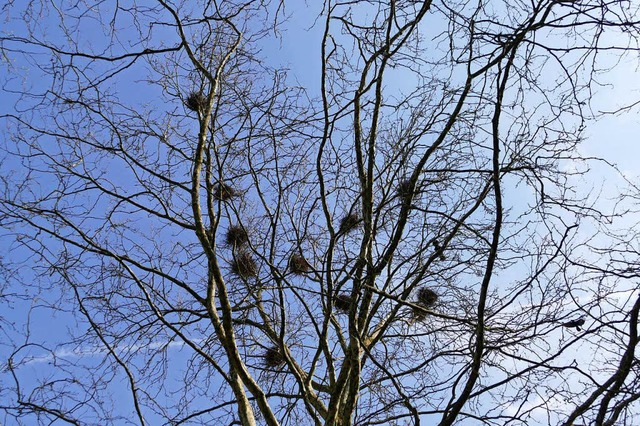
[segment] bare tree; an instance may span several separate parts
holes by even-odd
[[[326,1],[321,9],[282,1],[45,1],[8,2],[2,9],[6,24],[0,38],[5,71],[2,90],[12,109],[4,111],[1,223],[6,247],[0,298],[8,305],[2,319],[0,402],[6,424],[214,424],[271,425],[634,424],[640,390],[637,319],[640,309],[637,228],[633,220],[640,191],[631,184],[610,203],[602,202],[588,168],[603,161],[581,155],[580,144],[600,109],[593,98],[607,71],[638,52],[638,9],[632,2],[537,0],[533,2]],[[299,37],[312,38],[313,63],[302,63],[277,51]],[[634,113],[633,103],[615,113]]]

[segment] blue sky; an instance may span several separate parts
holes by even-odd
[[[53,287],[38,295],[14,301],[4,316],[17,324],[17,334],[3,327],[4,331],[15,337],[25,333],[27,317],[31,319],[31,339],[35,342],[47,342],[45,346],[33,346],[19,352],[24,364],[19,370],[27,384],[66,371],[72,372],[75,365],[83,364],[89,368],[97,368],[104,359],[105,351],[77,341],[57,347],[58,342],[65,341],[67,328],[84,330],[87,326],[85,320],[77,320],[73,313],[55,313],[43,305],[62,302],[71,296],[67,293],[59,293],[53,281]],[[292,16],[286,26],[288,30],[276,35],[271,34],[264,39],[264,58],[273,66],[285,64],[291,69],[288,77],[291,85],[295,82],[307,87],[312,97],[318,95],[320,54],[318,50],[322,21],[313,21],[319,10],[313,5],[289,5],[287,11]],[[586,156],[600,156],[617,164],[628,179],[634,181],[638,174],[637,159],[640,152],[637,141],[639,122],[637,113],[623,115],[610,115],[588,125],[587,136],[579,152]],[[613,71],[602,75],[604,85],[594,93],[594,109],[611,110],[635,102],[640,90],[636,75],[636,61],[632,58]],[[40,73],[36,66],[15,55],[8,54],[12,71],[3,63],[0,79],[4,84],[3,96],[6,100],[0,107],[0,115],[12,113],[18,99],[17,93],[23,86],[38,93],[48,89],[49,81],[40,78]],[[165,110],[153,111],[156,104],[154,97],[160,94],[159,87],[147,83],[142,66],[124,73],[118,84],[112,87],[124,101],[140,102],[139,111],[150,110],[150,116],[160,117]],[[595,165],[589,175],[596,192],[602,192],[601,206],[605,209],[613,209],[611,196],[625,184],[608,168]],[[120,348],[123,354],[131,354],[141,350],[154,351],[168,343],[167,355],[180,371],[187,368],[181,364],[187,357],[181,343],[169,343],[163,335],[142,343],[132,342]],[[9,232],[1,237],[8,243],[2,245],[4,261],[25,263],[21,271],[22,281],[27,281],[47,265],[32,265],[27,251],[22,249]],[[532,193],[519,194],[514,188],[507,188],[506,193],[510,195],[509,202],[515,209],[523,209]],[[401,90],[412,86],[412,80],[405,77],[407,73],[397,70],[397,78],[390,80],[389,87]],[[116,379],[109,385],[112,395],[124,395],[127,387],[126,381],[121,373],[116,373]],[[10,157],[2,163],[4,175],[25,173],[19,162]],[[92,31],[92,25],[80,29],[87,44],[91,44],[96,40],[109,44],[98,31]],[[118,170],[108,170],[117,185],[124,185],[129,176]],[[172,103],[162,105],[170,114],[182,112],[182,106],[176,97]],[[20,18],[10,22],[2,31],[22,33]],[[572,336],[569,332],[559,329],[549,333],[553,338],[566,339]],[[6,362],[10,348],[0,344],[0,362]],[[26,294],[30,290],[9,284],[7,290]],[[507,274],[496,278],[498,283],[509,283],[513,277]],[[46,192],[52,182],[39,182],[39,191]],[[535,416],[542,425],[546,423],[543,411]],[[10,146],[9,132],[3,131],[4,143]],[[567,301],[568,316],[576,307]],[[565,361],[570,362],[576,355],[573,349]],[[154,30],[161,34],[171,34],[166,28]],[[622,226],[635,222],[635,218],[623,221]],[[153,225],[140,220],[140,228]],[[592,294],[587,291],[583,297],[589,301]],[[52,364],[52,353],[58,357],[56,364]],[[567,170],[575,166],[570,162],[566,162]],[[91,155],[88,151],[83,161],[87,162]],[[171,395],[158,395],[158,399],[165,397],[170,400]],[[55,21],[51,20],[51,29],[55,32]],[[132,410],[129,402],[124,413]],[[123,44],[132,43],[123,36]],[[166,236],[168,244],[172,236],[169,232]],[[512,272],[516,276],[520,272],[516,267]],[[562,401],[552,402],[561,408]],[[58,370],[52,369],[52,365],[59,366]],[[531,404],[541,400],[538,396]],[[438,28],[428,28],[435,33]],[[57,251],[54,243],[52,251]],[[198,342],[203,338],[195,337]]]

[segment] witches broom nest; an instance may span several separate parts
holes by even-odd
[[[244,279],[245,279],[257,276],[257,264],[248,252],[242,251],[237,253],[231,263],[231,269],[234,274]]]
[[[226,235],[226,243],[230,246],[234,247],[238,247],[242,246],[247,243],[249,239],[247,231],[242,226],[238,225],[231,225],[228,229]]]
[[[302,275],[310,271],[311,266],[303,256],[299,254],[292,254],[289,260],[289,269],[293,274],[298,275]]]
[[[207,100],[204,95],[199,92],[191,92],[188,96],[185,102],[185,106],[192,111],[197,112],[204,110],[205,106],[206,106]]]
[[[358,227],[360,223],[360,219],[357,213],[350,213],[342,219],[340,225],[339,232],[345,234],[350,232],[354,230]]]
[[[405,179],[401,181],[400,182],[397,187],[397,192],[398,196],[404,200],[409,200],[409,201],[413,198],[414,194],[414,192],[411,187],[411,182],[409,179]]]
[[[229,185],[223,184],[216,184],[213,188],[213,199],[220,201],[227,201],[239,195],[238,191]]]
[[[438,295],[432,290],[426,287],[422,287],[418,292],[417,296],[417,300],[413,303],[424,308],[431,308],[436,303],[438,299]],[[422,310],[417,308],[413,308],[413,316],[415,319],[420,321],[425,319],[428,315]]]
[[[277,347],[269,347],[265,352],[263,356],[265,365],[269,368],[276,368],[282,366],[285,362],[284,357],[280,351]]]
[[[339,295],[335,296],[333,301],[334,305],[338,310],[343,312],[347,312],[350,310],[352,303],[352,297],[346,294],[337,294]]]

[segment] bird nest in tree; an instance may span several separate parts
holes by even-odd
[[[303,256],[299,254],[292,254],[289,260],[289,269],[292,273],[297,275],[301,275],[310,271],[311,266]]]
[[[247,243],[249,239],[247,231],[242,226],[238,225],[231,225],[228,229],[226,235],[226,240],[227,244],[233,247],[238,247],[242,246]]]
[[[232,187],[228,185],[224,184],[218,184],[213,187],[213,199],[221,201],[227,201],[239,195],[239,192]]]
[[[335,308],[343,312],[347,312],[350,310],[352,303],[352,297],[346,294],[338,294],[334,299],[333,301]]]
[[[231,264],[231,269],[233,273],[240,277],[245,279],[257,276],[257,265],[250,254],[250,253],[242,251],[236,254]]]
[[[415,304],[424,308],[430,308],[436,303],[438,299],[438,295],[432,290],[428,288],[424,287],[419,290]],[[423,309],[413,308],[413,316],[418,320],[424,320],[427,315]]]
[[[207,100],[200,92],[191,92],[187,98],[185,104],[187,108],[195,112],[203,111],[206,105]]]
[[[263,356],[264,358],[265,365],[270,368],[276,368],[282,366],[285,362],[285,358],[277,347],[271,347],[266,350]]]
[[[417,297],[417,304],[426,307],[432,307],[436,302],[438,298],[437,294],[432,290],[428,288],[424,287],[419,290]]]
[[[435,252],[439,257],[442,260],[446,260],[446,256],[444,255],[444,251],[439,242],[437,241],[439,240],[434,239],[433,242],[432,241],[435,251]]]
[[[358,227],[360,223],[360,219],[357,213],[350,213],[341,220],[339,231],[341,233],[348,233],[354,230]]]
[[[398,184],[397,189],[397,193],[399,197],[406,200],[410,200],[414,197],[414,192],[411,187],[411,181],[408,179],[404,179]]]

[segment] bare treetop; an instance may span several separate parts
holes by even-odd
[[[639,192],[609,160],[586,156],[582,147],[592,125],[605,114],[599,100],[609,72],[638,57],[639,10],[631,2],[541,1],[530,2],[330,1],[319,4],[278,1],[190,1],[48,2],[33,0],[3,5],[0,44],[3,87],[0,228],[6,250],[0,253],[0,300],[8,307],[0,316],[0,424],[211,424],[274,425],[635,424],[638,417],[639,371],[635,353],[640,306],[636,208]],[[616,193],[598,193],[603,176],[616,176],[627,184]],[[635,114],[635,99],[606,114]]]

